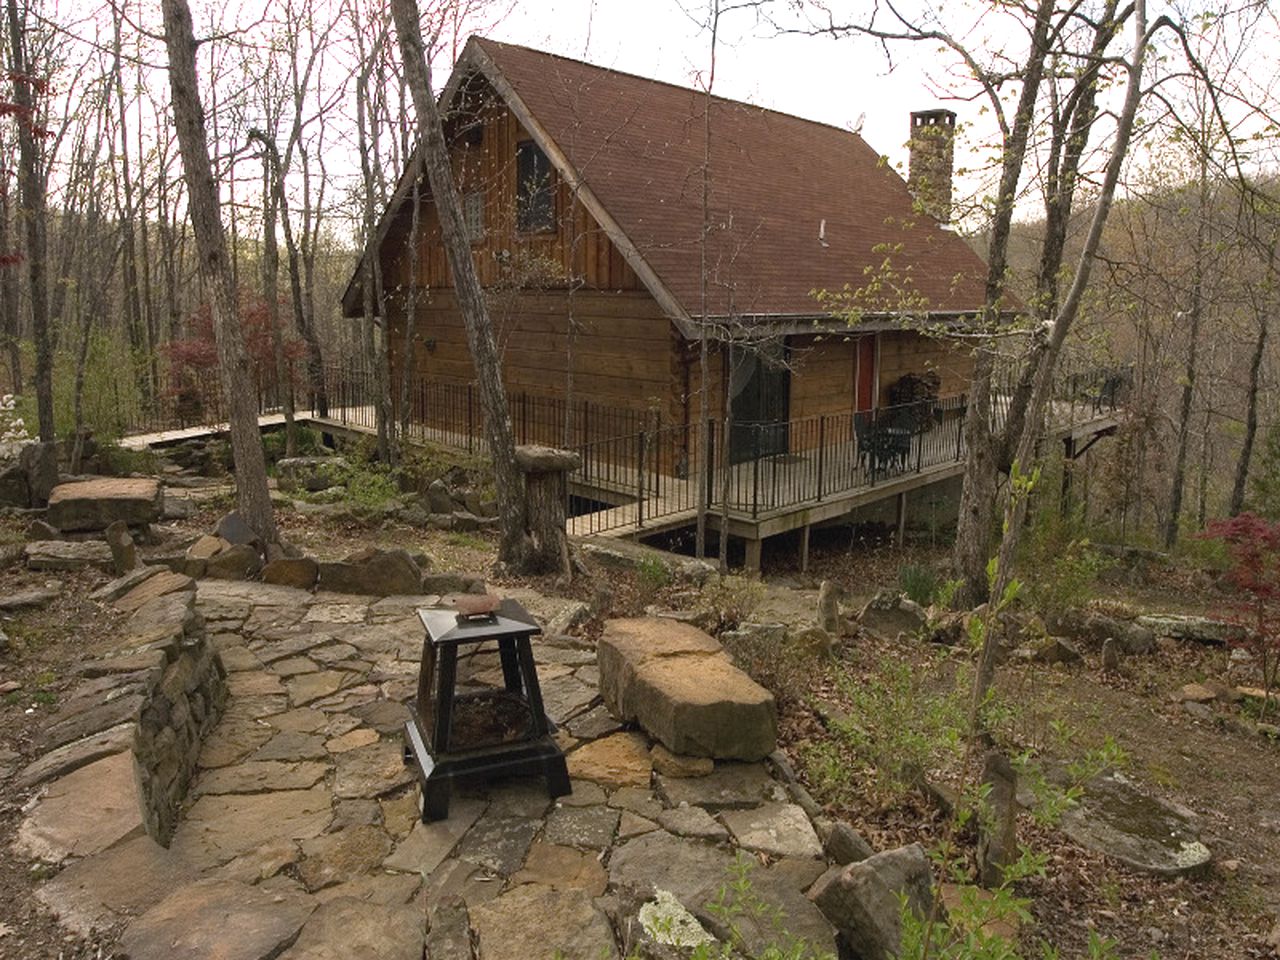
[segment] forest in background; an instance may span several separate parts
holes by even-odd
[[[1073,345],[1103,363],[1132,367],[1133,384],[1118,437],[1098,445],[1087,459],[1089,516],[1123,538],[1170,542],[1180,530],[1200,529],[1208,518],[1248,508],[1280,515],[1280,349],[1273,329],[1280,188],[1271,177],[1275,144],[1267,77],[1241,76],[1249,44],[1239,19],[1221,29],[1206,15],[1197,51],[1216,81],[1212,88],[1186,73],[1179,85],[1160,79],[1106,230]],[[46,305],[54,347],[54,395],[59,435],[87,428],[106,440],[136,429],[218,417],[219,394],[212,326],[187,218],[182,170],[169,111],[162,42],[145,6],[118,0],[87,11],[53,3],[9,4],[2,56],[12,65],[16,37],[32,80],[47,262]],[[373,321],[342,319],[339,301],[364,240],[393,192],[415,138],[412,101],[400,64],[390,10],[376,0],[281,0],[254,22],[230,28],[209,11],[197,12],[198,67],[244,329],[263,406],[275,403],[282,372],[302,405],[315,398],[322,369],[355,362],[370,370],[386,362]],[[0,129],[0,244],[6,264],[0,275],[0,389],[17,394],[18,411],[33,424],[32,290],[23,264],[28,243],[17,191],[18,124],[12,112]],[[439,0],[422,8],[439,85],[467,35],[499,25],[507,7],[487,0]],[[1043,177],[1026,179],[1011,242],[1011,286],[1032,302],[1045,225],[1036,208]],[[981,239],[994,162],[960,216],[960,228]],[[1090,214],[1091,174],[1083,178],[1066,246],[1077,243]],[[1259,37],[1270,36],[1268,15],[1261,6],[1253,16]]]

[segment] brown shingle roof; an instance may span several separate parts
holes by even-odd
[[[914,209],[905,183],[858,135],[835,127],[725,99],[712,98],[711,169],[708,314],[786,316],[822,314],[812,291],[864,287],[876,277],[884,281],[883,292],[865,302],[864,309],[894,312],[906,302],[918,310],[953,312],[975,311],[983,301],[986,266],[962,239]],[[486,55],[688,315],[701,316],[699,238],[702,225],[703,97],[702,93],[518,46],[474,37],[472,42]]]

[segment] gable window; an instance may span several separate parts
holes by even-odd
[[[470,242],[474,243],[482,241],[485,233],[484,208],[484,195],[482,191],[474,191],[464,195],[463,202],[464,225],[466,234]]]
[[[555,203],[552,170],[548,159],[541,149],[532,141],[521,141],[516,148],[516,212],[517,228],[519,232],[536,232],[552,230],[555,225]]]

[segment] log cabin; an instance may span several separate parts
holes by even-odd
[[[925,384],[934,398],[961,397],[968,385],[972,357],[943,337],[916,332],[965,324],[985,303],[986,264],[949,225],[954,114],[940,109],[911,114],[909,183],[855,132],[536,50],[473,36],[467,43],[439,100],[473,254],[498,332],[506,389],[525,403],[512,413],[522,439],[581,447],[616,445],[611,461],[626,460],[632,473],[610,485],[598,469],[592,500],[633,510],[624,521],[643,528],[648,474],[689,478],[700,441],[702,338],[708,337],[707,402],[710,420],[731,425],[720,441],[720,463],[754,466],[751,516],[731,532],[762,540],[760,460],[781,465],[823,447],[855,446],[839,455],[863,470],[894,467],[857,454],[856,419],[900,400],[903,386]],[[409,376],[415,397],[441,397],[472,382],[475,376],[428,185],[417,155],[410,160],[363,256],[374,257],[394,385]],[[414,418],[459,423],[457,394],[452,402],[423,401]],[[362,269],[358,267],[343,297],[347,317],[363,314]],[[949,462],[959,460],[959,403],[953,409]],[[667,503],[671,517],[688,519],[688,497]],[[819,502],[830,463],[819,456],[815,473]],[[775,488],[764,512],[779,509],[787,498]],[[638,466],[642,473],[635,496],[623,496]],[[655,519],[660,497],[651,491],[647,519]],[[791,501],[811,501],[816,491],[807,487]],[[639,431],[648,437],[638,448],[625,439]]]

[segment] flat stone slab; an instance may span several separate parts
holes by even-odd
[[[307,896],[282,890],[268,891],[241,883],[221,880],[209,880],[196,883],[173,892],[127,928],[120,943],[123,952],[132,960],[171,960],[180,956],[186,960],[267,960],[278,955],[282,948],[292,941],[315,908],[315,902]]]
[[[670,806],[677,807],[684,803],[714,812],[754,807],[771,800],[779,800],[785,797],[785,791],[760,764],[717,764],[715,770],[705,777],[687,778],[658,777],[658,792]]]
[[[365,824],[325,834],[302,842],[304,858],[297,868],[298,877],[311,892],[372,873],[379,868],[385,857],[391,852],[392,844],[390,837],[379,827],[371,824]]]
[[[449,816],[444,820],[427,823],[416,820],[410,833],[384,862],[383,866],[389,870],[429,875],[448,857],[464,834],[468,831],[484,811],[486,805],[484,801],[462,799],[451,802]]]
[[[525,884],[470,910],[471,922],[479,944],[478,954],[486,960],[530,960],[530,938],[536,934],[538,952],[568,960],[616,960],[619,955],[609,920],[584,890],[574,888],[558,890],[538,884]]]
[[[571,752],[567,758],[567,766],[571,777],[596,783],[609,788],[620,787],[648,787],[652,769],[648,746],[643,736],[634,733],[620,732],[586,744]]]
[[[659,890],[669,890],[682,903],[696,912],[703,903],[714,899],[721,887],[730,881],[734,857],[727,849],[699,841],[678,837],[659,829],[644,834],[616,848],[610,858],[608,869],[611,884],[619,888],[632,888],[644,894],[652,894]]]
[[[729,830],[702,808],[685,805],[662,812],[658,815],[658,823],[664,830],[679,836],[716,842],[729,839]]]
[[[350,960],[365,957],[381,960],[422,960],[426,931],[426,913],[418,907],[401,904],[387,904],[351,897],[331,899],[320,906],[302,928],[296,942],[280,956],[282,960]]]
[[[61,531],[105,530],[112,522],[121,521],[132,527],[159,521],[163,512],[162,487],[158,480],[143,478],[96,478],[57,485],[50,494],[46,520]]]
[[[620,817],[620,812],[602,805],[577,807],[560,806],[547,817],[544,836],[548,842],[569,847],[602,850],[610,846],[616,833]]]
[[[86,765],[129,749],[133,746],[135,727],[134,723],[124,723],[54,750],[23,768],[16,781],[19,787],[29,787],[68,773]]]
[[[622,721],[635,722],[675,754],[718,759],[761,760],[776,747],[777,711],[773,696],[732,663],[717,641],[695,627],[665,618],[652,617],[608,621],[597,648],[601,692],[610,711]]]
[[[770,803],[751,809],[727,811],[720,815],[740,847],[774,857],[820,858],[823,854],[822,845],[808,817],[801,807],[788,803]]]
[[[188,863],[144,834],[70,865],[36,891],[37,898],[59,917],[62,923],[82,935],[88,935],[93,928],[102,929],[122,919],[137,916],[175,889],[196,879],[194,871]]]
[[[94,567],[108,573],[114,571],[111,548],[104,541],[72,541],[50,540],[28,543],[24,550],[27,565],[30,570],[51,571],[74,571]]]
[[[523,869],[512,877],[512,884],[537,883],[559,890],[570,889],[580,889],[594,897],[602,895],[606,889],[608,877],[596,854],[544,841],[537,841],[530,849]]]
[[[44,607],[62,594],[61,585],[54,587],[29,589],[11,592],[4,596],[0,596],[0,611],[6,612],[24,609]]]
[[[1087,848],[1114,858],[1135,870],[1163,876],[1190,874],[1206,869],[1211,860],[1211,852],[1199,839],[1198,832],[1187,816],[1163,801],[1143,792],[1130,780],[1119,773],[1107,773],[1088,782],[1078,805],[1063,814],[1060,827],[1071,839]]]
[[[358,748],[336,755],[336,774],[334,782],[334,793],[339,798],[363,798],[374,799],[386,795],[411,782],[416,778],[415,768],[404,763],[402,746],[398,743],[385,741]]]
[[[267,723],[245,718],[224,718],[206,738],[198,756],[198,766],[206,768],[226,767],[250,755],[272,739],[276,731]]]
[[[495,815],[490,811],[478,821],[462,840],[456,849],[456,857],[482,867],[491,873],[504,877],[510,876],[518,870],[524,862],[534,836],[542,827],[541,820],[515,816]]]
[[[326,763],[310,762],[289,763],[275,760],[255,760],[235,764],[208,771],[201,775],[192,788],[192,797],[212,794],[261,793],[266,791],[303,790],[315,785],[329,771]]]
[[[220,864],[269,842],[284,839],[302,840],[317,836],[327,828],[332,818],[332,794],[322,786],[309,789],[256,794],[205,795],[196,800],[179,824],[171,848],[203,863]]]
[[[70,856],[87,857],[104,850],[132,834],[142,832],[143,824],[132,751],[126,751],[88,765],[50,784],[45,795],[19,827],[15,844],[16,851],[33,859],[57,863]]]
[[[155,598],[179,591],[194,590],[195,582],[190,576],[169,571],[163,571],[148,577],[113,603],[117,609],[126,612],[134,612]]]

